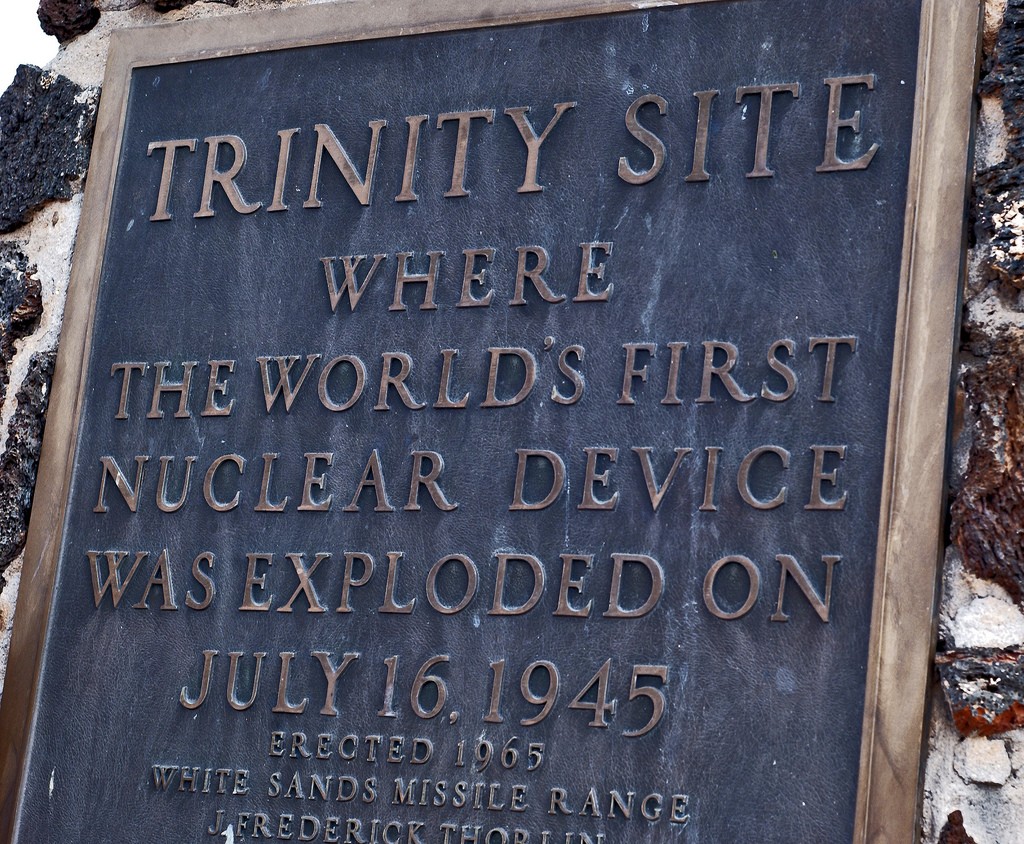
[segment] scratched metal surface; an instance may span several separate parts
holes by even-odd
[[[529,832],[529,841],[685,842],[848,840],[852,834],[882,465],[914,93],[917,4],[747,1],[301,49],[135,70],[116,184],[75,470],[20,826],[20,841],[213,841],[218,809],[236,831],[240,812],[284,815],[347,819],[415,824],[423,841],[443,842],[442,824]],[[236,181],[247,201],[271,204],[280,130],[296,127],[283,213],[235,214],[218,188],[213,219],[197,219],[207,136],[232,133],[245,139],[249,159]],[[428,764],[355,761],[277,758],[268,754],[272,730],[343,735],[423,737],[434,744]],[[713,402],[699,403],[703,341],[733,342],[740,351],[734,377],[751,394],[785,385],[764,363],[769,345],[791,338],[799,390],[789,401],[735,403],[716,382]],[[368,120],[386,118],[370,205],[362,208],[325,158],[320,209],[305,209],[317,122],[331,125],[362,173],[369,144]],[[122,381],[109,373],[117,361],[197,360],[189,420],[173,419],[176,397],[163,399],[164,419],[147,419],[153,370],[132,385],[127,420],[114,420]],[[331,553],[312,578],[326,612],[241,612],[247,552],[274,553],[262,597],[279,607],[297,585],[286,552]],[[848,89],[843,113],[863,109],[863,134],[841,133],[840,156],[850,159],[881,144],[868,170],[820,175],[830,76],[876,73],[876,90]],[[666,588],[655,610],[641,619],[606,619],[613,553],[650,555],[662,564]],[[525,811],[394,805],[395,778],[497,783],[496,805],[525,785]],[[703,577],[718,558],[745,554],[761,572],[761,593],[752,611],[733,622],[712,617],[702,600]],[[490,617],[497,551],[533,553],[544,566],[547,584],[537,607],[518,617]],[[545,511],[510,512],[518,448],[552,449],[565,460],[569,490]],[[490,346],[529,348],[539,366],[535,390],[515,408],[482,408]],[[830,623],[824,625],[790,580],[786,623],[773,623],[780,553],[795,556],[823,590],[822,555],[838,555]],[[477,595],[464,611],[445,616],[428,606],[424,586],[430,566],[451,553],[466,554],[480,571]],[[648,92],[669,102],[664,118],[648,106],[640,119],[668,145],[665,169],[646,186],[629,186],[615,175],[620,155],[640,170],[651,160],[622,122],[629,103]],[[290,411],[264,409],[257,355],[323,355]],[[388,254],[355,311],[330,309],[321,257]],[[156,790],[150,769],[158,764],[250,770],[246,796]],[[314,391],[321,364],[342,353],[360,356],[369,370],[363,399],[344,413],[326,411]],[[372,804],[272,796],[272,772],[293,776],[376,778]],[[94,606],[87,551],[150,551],[118,606]],[[756,98],[734,104],[738,85],[801,82],[800,99],[780,95],[774,107],[767,179],[749,179],[757,120]],[[576,101],[541,148],[540,193],[519,195],[526,150],[504,108],[527,105],[538,132],[558,102]],[[407,286],[408,311],[391,311],[397,252],[423,253],[443,249],[434,310],[419,310],[423,285]],[[807,511],[813,445],[847,445],[838,478],[849,499],[843,512]],[[551,253],[546,282],[566,302],[510,307],[518,246],[542,245]],[[442,488],[458,509],[405,512],[412,450],[443,454]],[[447,198],[456,128],[435,129],[439,112],[496,108],[493,126],[473,121],[463,198]],[[734,479],[742,456],[764,444],[792,452],[789,470],[763,458],[751,484],[764,499],[787,483],[787,503],[761,512],[741,502]],[[202,499],[202,475],[218,455],[245,457],[238,508],[215,514]],[[375,411],[383,352],[406,352],[414,363],[406,384],[426,409]],[[255,705],[241,713],[226,705],[227,652],[267,652]],[[160,455],[197,456],[190,494],[181,510],[164,514],[154,506]],[[620,449],[602,496],[620,495],[614,511],[580,511],[586,446]],[[512,737],[545,745],[540,769],[474,768],[473,746],[482,737],[501,747]],[[108,483],[108,513],[95,513],[102,455],[129,469],[150,454],[137,514]],[[519,724],[537,713],[518,690],[525,667],[549,659],[562,679],[552,714],[534,727]],[[493,247],[491,307],[458,309],[465,249]],[[608,303],[575,303],[582,241],[614,242],[599,289],[615,285]],[[576,604],[594,603],[589,619],[554,617],[564,552],[594,555]],[[666,665],[665,716],[645,737],[627,738],[651,717],[649,699],[627,700],[633,665]],[[196,154],[178,153],[168,222],[151,223],[162,158],[146,144],[174,138],[199,138]],[[417,668],[438,654],[449,697],[437,718],[417,718],[408,697]],[[330,512],[298,512],[307,452],[332,452]],[[605,729],[567,705],[609,658],[608,697],[618,701]],[[693,448],[654,514],[633,447],[650,447],[661,479],[677,447]],[[237,402],[230,418],[200,418],[211,359],[237,360],[227,396]],[[698,92],[715,88],[706,183],[689,183]],[[367,491],[358,513],[345,512],[371,450],[378,449],[393,513],[375,513]],[[825,352],[807,353],[810,336],[857,336],[856,354],[840,354],[832,403],[818,402]],[[634,381],[635,406],[619,405],[625,343],[658,343],[648,382]],[[419,148],[416,203],[399,203],[408,115],[428,114]],[[337,685],[338,717],[320,715],[326,684],[312,651],[360,654]],[[570,407],[550,401],[551,389],[573,393],[555,366],[559,350],[583,345],[584,398]],[[378,566],[368,585],[352,589],[352,614],[337,613],[346,551],[372,554]],[[161,589],[152,590],[149,610],[135,608],[160,548],[168,549],[177,611],[160,611]],[[212,551],[217,595],[208,610],[186,608],[193,559]],[[458,349],[450,395],[471,394],[467,410],[435,410],[443,349]],[[410,615],[380,614],[388,552],[401,552],[396,599],[417,602]],[[272,496],[291,498],[284,513],[256,513],[263,453],[277,453]],[[303,715],[275,714],[281,652],[295,652],[287,695],[310,700]],[[192,712],[178,702],[182,685],[196,695],[203,650],[218,650],[208,701]],[[606,816],[609,790],[637,794],[632,820],[592,816],[584,806],[592,787]],[[702,511],[705,448],[722,447],[715,512]],[[672,342],[685,341],[676,405],[662,404]],[[496,660],[506,660],[500,724],[485,724]],[[381,718],[386,657],[399,656],[393,718]],[[716,592],[723,607],[738,607],[745,585],[731,566]],[[643,820],[638,802],[650,792],[666,796],[661,820]],[[643,577],[625,578],[622,605],[637,606],[649,585]],[[670,795],[688,794],[686,825],[667,821]],[[565,788],[569,817],[549,808],[551,788]],[[464,582],[443,576],[440,589],[453,602]],[[509,583],[508,600],[526,601],[523,579]],[[455,767],[458,741],[466,741],[466,767]],[[502,373],[502,389],[514,391],[516,372]]]

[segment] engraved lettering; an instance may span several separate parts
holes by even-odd
[[[651,165],[645,170],[636,170],[625,156],[620,157],[617,171],[619,178],[630,184],[641,185],[653,180],[660,172],[666,160],[666,147],[663,141],[639,122],[639,111],[644,105],[652,104],[656,106],[660,115],[664,116],[667,112],[667,101],[659,95],[651,94],[641,96],[632,102],[626,111],[625,124],[629,133],[649,151],[653,158]]]
[[[826,78],[823,83],[829,87],[829,102],[824,153],[822,163],[816,167],[816,172],[830,172],[867,169],[879,147],[879,142],[872,143],[868,150],[853,160],[846,161],[839,159],[837,152],[838,137],[840,129],[848,129],[855,134],[859,134],[861,130],[861,112],[858,108],[849,118],[840,118],[842,93],[845,86],[864,85],[868,91],[874,91],[875,81],[875,74],[865,74],[852,76]]]
[[[770,618],[774,622],[785,622],[789,620],[789,616],[783,609],[787,578],[792,577],[823,623],[828,623],[830,614],[834,568],[842,558],[834,555],[824,555],[822,561],[826,567],[825,590],[824,600],[819,596],[806,572],[792,555],[780,554],[775,558],[780,564],[780,579],[776,609]]]
[[[320,259],[324,269],[331,309],[332,313],[337,312],[337,307],[343,297],[347,296],[350,312],[354,311],[358,303],[381,264],[386,260],[386,254],[374,254],[372,263],[366,271],[361,284],[357,275],[359,266],[368,257],[364,255],[349,255],[338,257],[324,257]],[[342,263],[345,279],[339,288],[337,281],[335,264],[339,259]]]
[[[419,200],[414,188],[418,149],[421,127],[430,118],[425,114],[408,116],[405,118],[408,125],[408,132],[406,154],[401,191],[395,198],[395,202],[406,202]]]
[[[685,182],[701,182],[710,180],[710,175],[706,168],[706,161],[712,101],[721,92],[717,89],[697,92],[693,92],[698,101],[698,108],[697,125],[695,135],[693,163],[691,171],[685,178]]]
[[[509,509],[513,511],[532,510],[541,510],[551,505],[559,496],[564,488],[566,475],[564,462],[555,452],[543,449],[517,449],[516,454],[518,459],[513,497]],[[552,478],[549,490],[542,499],[532,502],[526,502],[523,496],[527,470],[531,458],[546,462],[552,473]]]
[[[759,95],[759,109],[753,168],[746,174],[748,178],[772,177],[776,172],[768,167],[768,151],[774,96],[781,93],[789,93],[795,100],[800,96],[800,83],[790,83],[788,84],[739,86],[736,90],[736,104],[740,104],[747,95]]]
[[[163,150],[163,160],[155,210],[149,221],[164,221],[172,219],[168,207],[176,154],[179,149],[186,149],[191,153],[195,152],[198,142],[198,138],[180,139],[150,143],[147,148],[147,156],[151,156],[155,150]]]
[[[540,148],[558,122],[566,111],[575,107],[577,103],[573,101],[554,104],[555,112],[539,137],[526,114],[531,111],[530,106],[506,108],[503,112],[512,118],[527,148],[527,158],[523,183],[516,191],[520,193],[541,192],[545,188],[537,182]]]
[[[371,136],[364,178],[360,176],[355,165],[335,134],[328,125],[319,123],[314,126],[317,136],[316,148],[308,198],[303,204],[303,208],[320,208],[322,204],[319,193],[322,158],[325,149],[359,203],[364,206],[369,205],[381,133],[387,122],[379,119],[369,121]]]
[[[216,215],[212,207],[213,187],[219,185],[235,211],[241,214],[251,214],[263,206],[261,202],[247,203],[234,181],[246,163],[247,157],[247,149],[242,139],[234,135],[217,135],[203,139],[208,148],[207,161],[199,210],[192,216],[196,218],[208,218]],[[218,161],[222,147],[231,148],[232,160],[227,170],[218,169]]]
[[[822,494],[822,482],[828,482],[833,488],[837,486],[838,465],[829,471],[823,470],[827,455],[836,455],[840,461],[845,460],[847,448],[845,445],[835,446],[815,445],[810,447],[814,454],[809,501],[804,509],[811,510],[841,510],[845,509],[848,493],[844,491],[837,499],[825,499]]]
[[[735,620],[747,614],[753,607],[758,597],[760,582],[760,575],[756,567],[747,557],[740,555],[722,557],[710,568],[704,580],[703,593],[705,606],[715,616],[724,620]],[[747,597],[739,608],[733,611],[727,611],[720,606],[714,592],[714,586],[717,577],[724,567],[731,564],[738,565],[746,572],[749,586]]]
[[[494,109],[480,109],[470,111],[450,112],[439,114],[437,121],[437,129],[441,130],[446,122],[457,121],[457,136],[453,163],[451,184],[449,190],[444,193],[444,198],[465,197],[470,194],[465,185],[465,177],[471,121],[475,119],[484,119],[488,125],[493,123],[495,113]]]
[[[610,242],[587,242],[580,245],[582,256],[577,295],[573,298],[573,302],[601,302],[608,301],[614,288],[614,284],[610,282],[599,292],[592,289],[589,281],[590,276],[603,281],[608,259],[612,256],[614,243]],[[594,264],[597,251],[605,253],[605,260],[598,264]]]
[[[279,151],[272,202],[267,208],[268,212],[288,211],[288,207],[284,200],[284,196],[293,136],[300,132],[298,127],[278,131],[279,141]]]

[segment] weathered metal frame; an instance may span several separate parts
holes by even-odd
[[[927,699],[931,678],[945,503],[945,475],[952,368],[964,268],[967,174],[971,162],[974,90],[980,52],[981,0],[927,0],[923,2],[915,108],[882,495],[856,821],[856,842],[917,841]]]
[[[982,0],[923,0],[915,111],[887,439],[855,832],[855,844],[917,841],[923,740],[934,643],[933,634],[942,539],[948,408],[964,249],[964,220]],[[74,261],[17,605],[17,616],[0,712],[0,841],[12,841],[32,734],[36,699],[85,387],[85,373],[132,70],[137,67],[267,51],[307,45],[451,30],[723,0],[658,0],[654,2],[607,2],[600,0],[447,0],[442,4],[404,0],[343,0],[333,3],[113,32]]]

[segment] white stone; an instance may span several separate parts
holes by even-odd
[[[957,615],[975,600],[985,598],[994,598],[1013,608],[1017,608],[1015,603],[1005,588],[993,582],[979,578],[965,570],[960,555],[954,546],[946,548],[942,599],[939,611],[939,625],[941,637],[952,647],[969,647],[976,643],[969,642],[973,623],[968,623],[958,639],[957,634]],[[970,622],[972,616],[968,614],[965,618],[965,622]]]
[[[954,750],[953,766],[957,773],[968,783],[1004,785],[1012,774],[1010,759],[1005,742],[999,739],[989,739],[981,737],[970,737],[963,740]]]
[[[997,37],[1004,20],[1007,4],[1007,0],[989,0],[984,5],[984,16],[983,27],[986,40],[993,43]]]
[[[975,598],[958,610],[953,620],[950,631],[958,648],[976,647],[997,648],[1011,647],[1024,642],[1024,615],[1016,605],[1008,600],[993,596]]]
[[[1017,774],[1024,768],[1024,729],[1019,729],[1004,734],[1004,738],[1009,739],[1009,748],[1011,763],[1014,773]]]

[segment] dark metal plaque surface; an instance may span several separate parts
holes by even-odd
[[[133,68],[130,75],[83,386],[78,435],[17,828],[18,841],[306,841],[534,844],[851,840],[854,836],[878,552],[922,21],[917,3],[740,0],[352,41]]]

